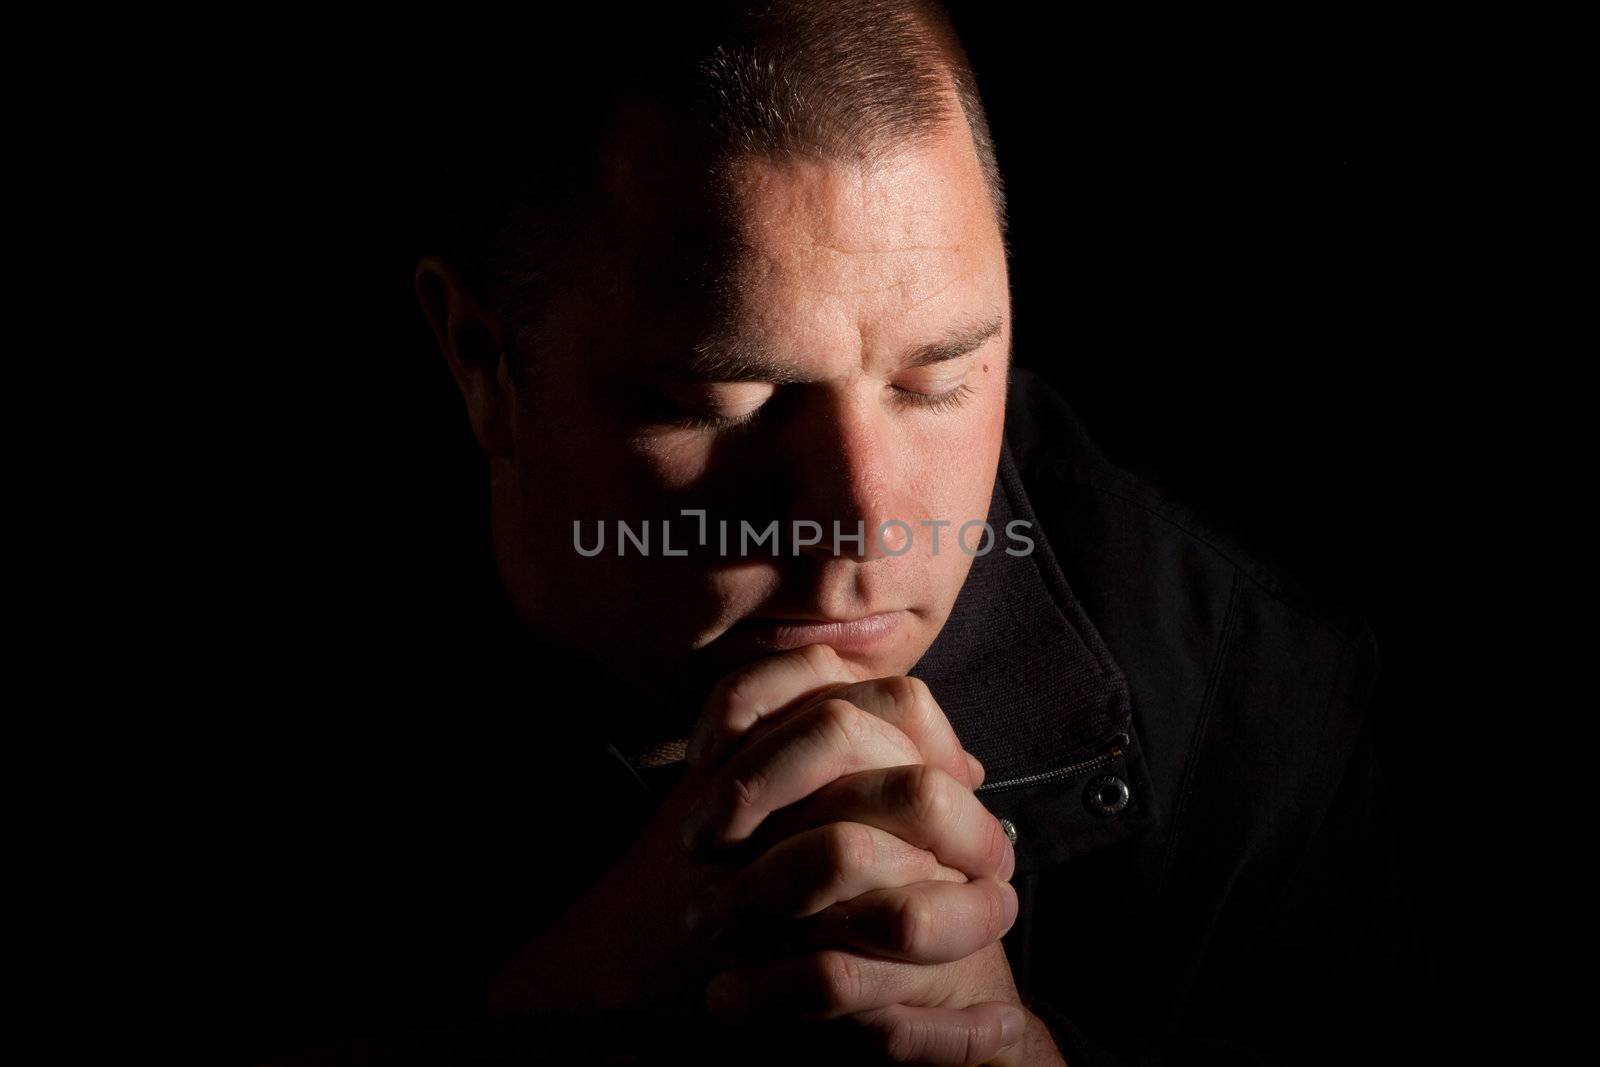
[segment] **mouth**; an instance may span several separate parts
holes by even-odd
[[[734,626],[734,632],[756,647],[772,650],[789,650],[811,644],[826,644],[841,652],[849,651],[856,652],[868,651],[887,643],[903,624],[907,611],[893,610],[850,619],[792,618],[750,617]]]

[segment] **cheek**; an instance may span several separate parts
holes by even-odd
[[[518,425],[519,468],[524,472],[524,493],[546,510],[591,518],[625,518],[659,511],[674,492],[693,485],[704,471],[707,451],[692,440],[629,434],[619,412],[605,405],[603,390],[585,383],[572,383],[559,399],[542,404],[540,413],[526,413]]]
[[[906,483],[917,486],[919,498],[938,503],[949,512],[938,517],[983,517],[990,501],[1004,428],[1005,406],[1003,388],[996,388],[1000,383],[986,381],[984,391],[956,414],[928,423],[916,438],[906,459],[911,469],[903,469]]]

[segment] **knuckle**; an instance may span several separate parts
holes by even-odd
[[[935,919],[933,907],[925,894],[909,890],[898,899],[890,926],[891,949],[900,953],[917,956],[930,944]]]
[[[921,681],[904,675],[896,675],[878,679],[874,684],[900,708],[913,708],[919,703]]]
[[[897,720],[909,735],[934,740],[950,732],[946,719],[934,701],[925,682],[919,679],[902,676],[892,679],[887,679],[889,694],[897,711]]]
[[[858,959],[846,952],[829,950],[817,954],[816,960],[818,991],[821,1009],[830,1015],[848,1012],[862,1002],[865,985],[865,978]]]
[[[827,838],[828,864],[832,871],[843,880],[842,876],[871,867],[875,859],[877,843],[870,829],[865,824],[846,822],[830,824],[830,831]]]
[[[942,710],[939,706],[926,682],[922,678],[906,677],[904,702],[907,706],[914,709],[919,719],[935,725],[942,725],[947,721]]]
[[[849,701],[839,698],[828,698],[819,704],[815,712],[815,722],[818,732],[828,736],[844,751],[852,750],[862,741],[865,732],[864,713]]]
[[[952,799],[948,784],[954,780],[937,768],[924,764],[917,764],[906,767],[902,772],[902,801],[907,812],[917,823],[926,826],[940,826],[952,815]]]
[[[758,676],[754,672],[746,671],[733,676],[722,683],[713,706],[718,715],[713,725],[723,726],[742,708],[758,719],[769,710],[761,696],[761,684]]]
[[[897,1013],[886,1020],[881,1031],[878,1046],[882,1056],[890,1062],[903,1063],[922,1063],[928,1055],[931,1038],[927,1021],[901,1013]]]
[[[736,810],[761,810],[760,805],[767,788],[766,776],[760,771],[755,769],[733,776],[728,787],[732,807]]]
[[[906,868],[906,884],[917,881],[936,880],[939,876],[941,865],[936,855],[931,851],[905,842],[905,853],[902,858]]]

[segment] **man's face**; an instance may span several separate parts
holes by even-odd
[[[735,251],[713,265],[715,295],[682,267],[707,251],[660,191],[619,202],[623,248],[584,297],[561,311],[555,350],[530,353],[530,385],[517,400],[513,458],[493,464],[497,552],[512,599],[537,628],[580,645],[627,679],[696,692],[747,659],[815,639],[818,633],[769,620],[840,620],[885,615],[875,636],[825,639],[869,678],[906,672],[929,648],[948,616],[974,558],[956,544],[962,523],[987,518],[1001,444],[1011,333],[1008,275],[1001,236],[965,125],[956,121],[937,141],[902,148],[875,166],[744,156],[727,173]],[[810,520],[822,528],[819,544],[796,548],[792,520]],[[637,535],[648,522],[648,553],[618,536],[619,519]],[[613,174],[632,175],[650,149],[640,147]],[[964,541],[974,552],[990,542],[976,525]],[[863,529],[866,541],[832,540],[835,521],[845,536]],[[682,509],[704,509],[706,546],[700,546],[701,521]],[[775,519],[779,540],[755,544]],[[990,552],[1005,549],[1005,531],[996,529]]]

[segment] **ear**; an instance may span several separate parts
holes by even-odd
[[[414,287],[422,308],[457,385],[464,398],[475,437],[490,457],[510,458],[514,453],[512,423],[515,400],[498,320],[464,285],[452,265],[437,256],[426,256],[419,262],[414,275]]]

